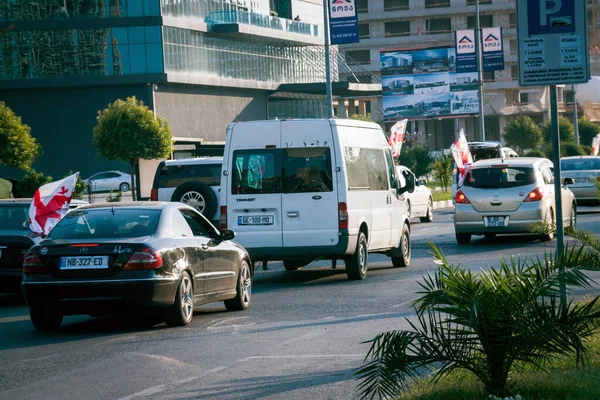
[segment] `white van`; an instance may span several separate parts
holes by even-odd
[[[379,125],[363,121],[336,119],[310,119],[306,120],[275,120],[231,123],[227,130],[227,139],[224,154],[220,196],[220,228],[235,230],[236,240],[246,248],[254,261],[283,260],[286,270],[295,270],[317,259],[345,260],[348,278],[353,280],[364,279],[367,273],[368,252],[380,252],[391,256],[394,267],[408,266],[410,259],[410,227],[401,193],[414,190],[414,176],[406,177],[406,187],[396,188],[399,181],[386,138]]]

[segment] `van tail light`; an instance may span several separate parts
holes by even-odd
[[[28,274],[49,273],[49,269],[44,263],[38,255],[30,255],[25,257],[23,263],[23,273]]]
[[[226,230],[227,228],[227,206],[224,206],[224,205],[220,207],[220,215],[219,222],[220,230]]]
[[[144,248],[135,252],[134,252],[123,267],[123,270],[139,270],[158,269],[163,266],[163,260],[160,254],[156,250],[149,248]]]
[[[469,200],[463,192],[459,189],[457,191],[455,195],[455,203],[458,204],[470,204],[470,202]]]
[[[150,198],[151,201],[158,201],[158,189],[151,189],[151,193]]]
[[[538,187],[533,190],[528,194],[524,200],[524,202],[531,202],[540,201],[544,195],[544,191],[543,187]]]
[[[342,202],[338,204],[338,213],[339,225],[339,229],[348,229],[348,215],[347,204],[344,202]]]
[[[21,265],[23,264],[25,257],[26,252],[27,254],[28,249],[22,249],[17,256],[17,260]]]

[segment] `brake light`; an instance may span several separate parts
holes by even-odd
[[[338,204],[338,213],[339,225],[339,229],[348,229],[348,224],[349,220],[347,208],[347,204],[343,202],[342,202]]]
[[[23,271],[25,274],[46,273],[48,272],[48,269],[41,259],[38,255],[31,255],[24,258],[23,265]]]
[[[144,248],[133,253],[124,266],[122,270],[136,270],[157,269],[162,267],[163,263],[163,259],[158,252],[150,248]]]
[[[151,189],[151,193],[150,200],[153,201],[158,201],[158,189]]]
[[[455,196],[455,203],[460,204],[470,204],[470,202],[464,193],[459,189],[456,193]]]
[[[25,254],[26,254],[28,250],[26,249],[22,249],[19,253],[17,257],[17,261],[21,264],[23,264],[25,258]]]
[[[224,206],[224,205],[220,207],[220,216],[219,220],[220,230],[226,230],[227,228],[227,206]]]
[[[540,201],[544,195],[544,191],[543,187],[538,187],[533,190],[528,194],[524,200],[524,202],[531,202]]]
[[[100,245],[96,244],[72,244],[68,247],[97,247]]]

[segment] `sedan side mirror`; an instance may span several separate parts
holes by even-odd
[[[573,178],[567,177],[568,178],[564,178],[563,183],[566,187],[566,185],[570,185],[574,184],[574,182]]]
[[[223,230],[219,233],[221,233],[221,239],[224,240],[232,240],[234,239],[236,235],[234,231],[230,230]]]
[[[417,182],[417,186],[425,186],[427,183],[428,182],[424,179],[419,179]]]
[[[415,189],[415,176],[411,173],[409,171],[403,170],[402,174],[405,179],[406,185],[398,189],[397,190],[397,195],[401,195],[406,192],[411,193],[413,193]]]

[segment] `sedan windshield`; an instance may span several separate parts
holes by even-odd
[[[28,224],[29,218],[28,213],[29,205],[12,205],[8,206],[0,206],[0,230],[29,230]]]
[[[54,227],[48,236],[51,239],[84,239],[125,238],[147,236],[154,234],[156,231],[160,215],[160,210],[121,208],[117,207],[113,209],[106,208],[71,211]]]
[[[534,169],[529,167],[513,167],[497,166],[499,167],[479,168],[473,169],[468,172],[464,182],[464,186],[478,188],[496,188],[496,189],[517,187],[529,185],[534,183],[536,179]]]

